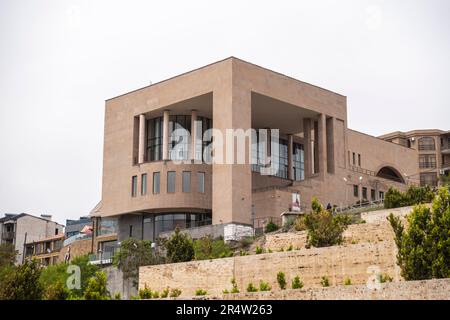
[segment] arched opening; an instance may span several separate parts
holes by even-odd
[[[405,182],[400,173],[395,169],[391,167],[387,166],[385,166],[380,169],[376,175],[378,177],[394,181],[401,183],[405,183]]]

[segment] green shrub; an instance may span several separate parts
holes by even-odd
[[[229,294],[229,291],[226,289],[225,289],[221,292],[224,294]]]
[[[151,299],[153,295],[151,289],[147,287],[147,286],[145,283],[144,289],[140,289],[138,293],[141,300],[142,299]]]
[[[165,288],[161,293],[161,298],[167,298],[169,295],[169,288]]]
[[[121,294],[120,293],[116,293],[114,296],[114,300],[121,300]]]
[[[305,220],[305,216],[299,216],[295,219],[294,224],[294,229],[297,231],[302,231],[306,230]]]
[[[346,278],[344,281],[344,285],[351,285],[352,283],[352,282],[350,278]]]
[[[207,295],[207,291],[202,289],[198,289],[195,291],[195,295],[198,296],[202,296]]]
[[[268,282],[265,282],[261,280],[259,284],[259,290],[262,291],[270,291],[271,289],[271,287]]]
[[[235,279],[234,276],[231,280],[232,288],[231,293],[239,293],[239,290]]]
[[[299,289],[303,288],[304,284],[303,283],[300,279],[299,276],[296,276],[292,281],[291,285],[292,289]]]
[[[250,282],[247,287],[247,289],[246,287],[247,292],[256,292],[259,290],[253,285],[254,284]]]
[[[321,281],[321,285],[324,287],[328,287],[330,286],[329,279],[327,276],[322,276]]]
[[[94,276],[89,279],[86,289],[84,293],[84,299],[89,300],[110,300],[110,295],[108,291],[106,286],[107,282],[107,278],[104,272],[97,271]]]
[[[160,296],[159,292],[157,291],[153,291],[152,294],[152,298],[155,299],[159,298]]]
[[[406,231],[398,216],[396,217],[391,213],[388,218],[395,235],[395,242],[398,248],[397,263],[400,266],[401,274],[405,280],[420,280],[436,278],[450,278],[450,192],[445,188],[441,188],[434,200],[431,210],[423,205],[416,206],[408,216],[408,226]]]
[[[239,253],[240,256],[246,256],[250,254],[248,252],[244,250],[240,250]]]
[[[70,294],[70,290],[67,288],[66,284],[60,281],[55,282],[57,283],[53,283],[45,287],[44,294],[43,298],[46,300],[66,300],[69,298]]]
[[[277,281],[280,288],[282,290],[286,289],[286,283],[287,285],[286,281],[285,274],[284,272],[278,272],[277,277]]]
[[[428,203],[432,201],[435,195],[432,190],[429,186],[423,186],[419,187],[415,186],[410,186],[405,193],[398,190],[393,187],[390,187],[385,196],[384,203],[384,207],[387,209],[391,208],[395,208],[414,205],[419,204]]]
[[[0,299],[7,300],[38,300],[42,299],[44,291],[42,284],[39,280],[41,273],[41,268],[37,261],[34,260],[30,261],[25,261],[25,263],[16,267],[10,266],[5,266],[2,275],[0,290]]]
[[[194,247],[192,239],[188,235],[184,233],[180,232],[179,228],[176,228],[174,233],[170,239],[165,243],[165,245],[167,252],[167,256],[170,261],[174,263],[179,262],[184,262],[193,260],[195,254],[194,251]]]
[[[269,247],[268,252],[269,253],[273,253],[273,252]]]
[[[393,280],[393,278],[387,274],[385,273],[379,275],[379,279],[380,283],[392,282]]]
[[[287,251],[292,251],[293,250],[293,246],[291,243],[287,249]]]
[[[279,229],[279,226],[272,221],[272,220],[271,218],[267,224],[266,223],[265,229],[265,233],[268,233],[273,232]]]
[[[170,293],[170,297],[176,297],[180,296],[182,292],[181,291],[181,290],[177,288],[173,288]]]
[[[344,215],[334,215],[334,217],[330,211],[324,209],[318,202],[317,198],[313,198],[312,205],[313,211],[309,214],[305,216],[305,225],[307,229],[307,242],[308,246],[323,247],[341,244],[343,240],[343,233],[350,222],[349,217]]]
[[[138,272],[140,266],[160,264],[164,262],[164,258],[157,254],[151,247],[151,242],[147,240],[140,240],[133,238],[128,238],[128,239],[121,241],[120,247],[113,257],[113,264],[122,271],[125,279],[131,278],[137,285]]]
[[[260,254],[264,253],[264,251],[262,247],[258,246],[256,246],[255,252],[256,254]]]
[[[230,246],[222,239],[213,240],[209,235],[195,241],[194,243],[195,260],[201,260],[221,258],[230,257],[234,255],[234,253]]]

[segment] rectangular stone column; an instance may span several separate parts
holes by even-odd
[[[146,121],[145,116],[146,115],[143,114],[139,115],[139,138],[138,157],[138,163],[141,164],[145,162],[145,148],[146,142],[145,144],[146,128]]]
[[[191,110],[191,160],[194,161],[196,160],[196,147],[197,149],[196,142],[197,122],[197,110]]]
[[[327,155],[326,132],[326,115],[322,113],[319,117],[318,122],[318,131],[317,135],[318,139],[317,143],[318,147],[318,172],[320,172],[322,176],[326,173],[327,169]]]
[[[293,136],[294,135],[290,134],[288,136],[288,179],[293,180],[294,180],[294,176],[293,159]]]
[[[252,225],[252,176],[250,160],[250,155],[246,155],[246,164],[241,164],[213,163],[212,168],[213,172],[212,183],[212,213],[213,224],[230,223],[239,223]],[[232,85],[231,67],[229,74],[224,76],[223,84],[214,91],[213,108],[213,119],[214,127],[218,132],[222,132],[225,144],[226,129],[242,129],[245,131],[251,128],[251,91],[236,85]],[[219,143],[220,139],[213,139],[214,149],[222,147],[224,156],[226,152],[226,146],[220,146]],[[245,151],[248,152],[247,146]]]
[[[309,118],[304,118],[303,121],[304,146],[304,157],[305,179],[310,177],[312,173],[312,158],[311,137],[311,119]]]
[[[169,160],[169,110],[164,110],[163,113],[163,141],[162,156],[163,160]]]

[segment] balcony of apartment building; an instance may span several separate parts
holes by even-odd
[[[441,154],[444,155],[450,155],[450,133],[449,133],[442,135],[440,139],[441,141]]]
[[[9,242],[13,241],[15,238],[15,224],[13,223],[4,223],[1,235],[1,239],[4,241]]]

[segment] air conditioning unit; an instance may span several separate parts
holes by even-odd
[[[445,171],[441,169],[440,172],[441,175],[445,175]]]

